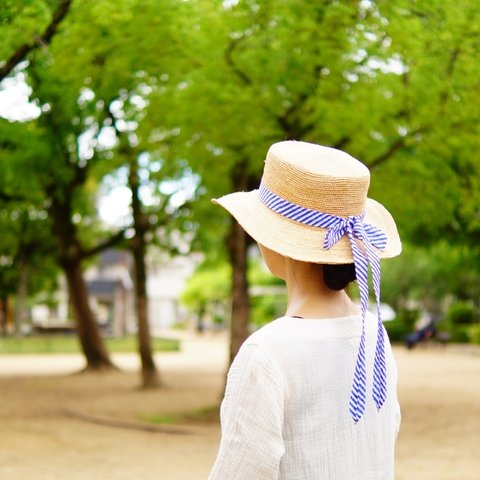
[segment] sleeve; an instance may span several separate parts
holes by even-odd
[[[397,390],[398,386],[398,369],[397,364],[395,358],[391,349],[390,341],[389,341],[387,332],[384,330],[386,337],[388,340],[388,347],[390,351],[391,359],[391,366],[393,373],[393,380],[392,384],[394,385],[395,401],[395,439],[397,439],[399,434],[401,423],[402,418],[401,414],[401,410],[398,398],[398,394]]]
[[[222,436],[217,458],[208,480],[278,480],[279,465],[284,452],[282,432],[283,427],[284,385],[282,372],[256,344],[243,345],[228,372],[226,391],[221,408],[221,418]]]
[[[401,421],[401,411],[400,406],[398,401],[397,399],[396,406],[396,416],[395,435],[395,440],[396,438],[397,440],[400,429]]]

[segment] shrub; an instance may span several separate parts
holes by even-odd
[[[452,325],[451,330],[449,333],[451,333],[451,342],[456,343],[468,343],[469,341],[469,336],[468,332],[469,328],[463,325]]]
[[[446,314],[446,321],[453,326],[464,325],[472,325],[478,321],[478,311],[474,304],[470,302],[463,302],[455,302],[450,306]]]
[[[479,335],[480,327],[477,323],[478,319],[478,310],[473,303],[462,301],[452,304],[449,308],[445,316],[437,326],[437,330],[448,332],[451,336],[451,341],[455,343],[476,343],[480,342]]]
[[[480,345],[480,324],[475,324],[477,325],[472,325],[468,327],[467,326],[467,331],[468,339],[470,343]]]
[[[403,342],[406,336],[410,331],[406,326],[403,321],[397,318],[397,319],[384,323],[386,329],[391,342]]]

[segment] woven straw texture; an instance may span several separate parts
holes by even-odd
[[[268,151],[262,181],[272,192],[288,201],[307,208],[342,217],[357,215],[365,210],[365,222],[379,228],[387,235],[388,241],[384,250],[378,250],[378,258],[388,258],[396,256],[401,252],[401,243],[394,220],[387,210],[379,203],[367,197],[370,175],[368,169],[360,162],[342,151],[304,142],[286,141],[273,144]],[[250,192],[236,192],[212,201],[229,211],[251,237],[261,244],[281,254],[301,261],[332,264],[353,263],[352,248],[347,236],[342,237],[333,247],[327,250],[323,246],[327,229],[310,226],[288,219],[266,207],[259,198],[258,189]]]

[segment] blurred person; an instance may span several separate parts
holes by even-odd
[[[366,166],[343,151],[305,142],[285,141],[272,145],[267,154],[259,190],[233,193],[213,201],[229,211],[258,244],[266,264],[272,273],[286,282],[288,301],[286,313],[252,334],[243,344],[229,370],[225,395],[221,408],[222,439],[209,480],[327,480],[390,480],[394,478],[394,447],[400,424],[400,412],[397,397],[397,372],[389,341],[380,317],[380,259],[396,256],[402,251],[395,221],[383,206],[367,197],[370,175]],[[368,271],[370,266],[378,315],[367,312],[369,292]],[[360,306],[350,299],[344,288],[355,279],[359,284]]]

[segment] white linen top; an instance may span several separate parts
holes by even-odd
[[[222,436],[217,458],[208,480],[392,480],[394,476],[394,446],[400,423],[400,412],[396,392],[397,370],[388,339],[385,332],[385,344],[387,368],[387,400],[378,412],[371,395],[372,389],[373,361],[377,335],[377,320],[371,313],[366,315],[367,406],[363,416],[356,425],[349,412],[349,399],[361,331],[361,315],[327,319],[304,319],[292,317],[281,317],[252,334],[242,346],[229,371],[225,396],[221,408]]]

